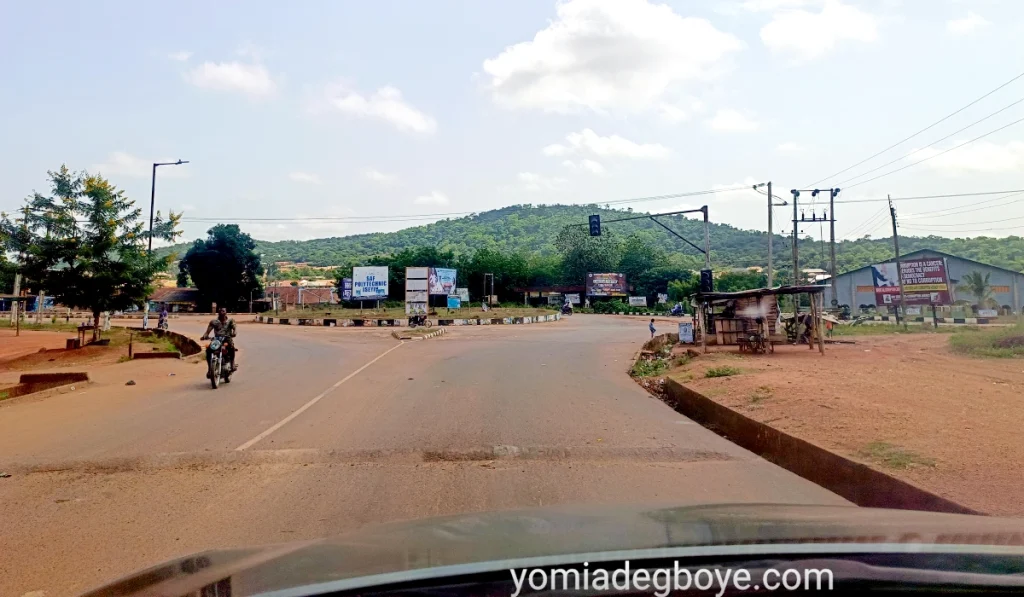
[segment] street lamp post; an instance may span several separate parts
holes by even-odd
[[[152,249],[152,234],[154,218],[155,198],[155,190],[156,170],[158,166],[175,165],[182,165],[190,162],[179,159],[175,162],[159,163],[153,163],[152,168],[151,199],[151,207],[149,221],[149,229],[148,252],[151,253]]]

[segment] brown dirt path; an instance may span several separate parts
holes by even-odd
[[[857,337],[855,345],[828,345],[824,357],[806,347],[781,346],[773,356],[742,355],[729,350],[700,357],[672,375],[698,392],[761,422],[873,466],[961,504],[991,514],[1024,516],[1024,443],[1020,439],[1020,427],[1024,419],[1024,361],[1017,359],[975,359],[952,354],[947,347],[948,335],[918,334],[876,337]],[[736,376],[704,378],[709,367],[732,366],[743,370]]]

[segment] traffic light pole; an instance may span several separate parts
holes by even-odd
[[[708,205],[697,209],[684,210],[643,215],[605,220],[604,224],[642,219],[649,219],[658,224],[671,234],[683,241],[705,256],[705,265],[706,269],[711,269],[710,256],[709,223]],[[700,247],[656,219],[657,217],[686,214],[701,212],[703,216],[704,228],[704,248]],[[588,224],[591,236],[600,236],[601,228],[600,215],[590,215]]]

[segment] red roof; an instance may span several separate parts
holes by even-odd
[[[337,293],[335,288],[331,287],[301,287],[286,285],[282,286],[271,286],[266,288],[264,295],[268,299],[274,296],[278,296],[281,304],[332,304],[337,303]]]
[[[165,287],[163,288],[157,288],[149,297],[149,302],[166,303],[181,303],[198,304],[199,294],[198,288],[183,288]]]

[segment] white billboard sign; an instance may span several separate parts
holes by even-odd
[[[647,296],[629,296],[629,306],[647,306]]]
[[[388,296],[388,267],[384,266],[370,266],[366,267],[353,267],[353,299],[357,300],[372,299],[386,299]]]
[[[406,275],[407,279],[428,279],[428,272],[429,268],[425,267],[406,267]]]
[[[406,283],[406,291],[427,291],[428,287],[428,282],[426,278],[422,279],[411,279],[407,278]]]

